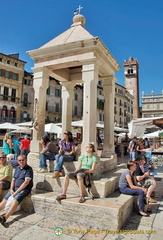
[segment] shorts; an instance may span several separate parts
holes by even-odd
[[[142,179],[142,180],[138,182],[138,186],[140,186],[144,188],[148,188],[152,185],[153,185],[154,180],[153,177],[147,177],[149,178]]]
[[[10,182],[8,181],[0,181],[2,183],[2,187],[3,191],[4,189],[8,189],[10,186]]]
[[[17,194],[14,198],[14,199],[18,201],[19,204],[31,191],[32,190],[28,190],[24,189],[22,191]],[[9,191],[5,196],[4,199],[8,200],[8,199],[11,195],[10,190]]]
[[[77,178],[77,176],[79,176],[83,178],[83,180],[86,175],[86,173],[83,173],[79,172],[81,173],[69,172],[65,175],[68,175],[69,178],[73,180],[76,180]]]

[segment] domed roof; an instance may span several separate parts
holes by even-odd
[[[79,24],[80,24],[84,25],[86,22],[86,20],[84,16],[80,14],[76,14],[73,18],[73,21],[74,25]]]

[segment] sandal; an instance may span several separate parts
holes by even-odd
[[[84,203],[86,200],[82,195],[79,200],[79,203]]]
[[[5,216],[1,215],[0,218],[0,223],[3,225],[6,221],[6,220]]]
[[[59,196],[55,199],[58,201],[62,201],[60,200],[66,199],[66,195],[63,194]]]

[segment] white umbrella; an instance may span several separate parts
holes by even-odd
[[[145,135],[142,137],[146,138],[144,137],[151,138],[159,137],[159,136],[162,132],[163,134],[163,131],[155,131],[155,132],[144,134]]]
[[[32,133],[30,132],[34,129],[32,128],[22,128],[20,129],[14,130],[9,133]]]
[[[28,127],[32,127],[33,125],[32,121],[28,122],[17,123],[17,125],[22,126]]]
[[[53,123],[48,123],[50,124],[45,124],[45,130],[43,131],[50,133],[56,133],[58,136],[59,138],[62,133],[62,128]]]
[[[19,129],[25,129],[15,124],[12,124],[7,122],[7,123],[0,124],[0,129],[16,129],[14,130]]]

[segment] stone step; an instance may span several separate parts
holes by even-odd
[[[102,175],[101,174],[101,179],[96,179],[92,181],[91,182],[92,185],[91,190],[92,194],[96,197],[105,198],[118,189],[118,185],[120,174],[125,170],[124,165],[120,165],[115,169],[107,172]],[[38,189],[48,191],[53,191],[57,193],[61,193],[62,191],[63,186],[64,182],[64,177],[62,177],[54,179],[52,177],[53,173],[36,173],[35,171],[34,176],[34,189]],[[76,181],[72,180],[70,180],[70,181],[67,193],[70,194],[78,194],[79,190],[78,186]],[[87,192],[84,193],[87,195]]]
[[[110,229],[114,230],[116,229],[120,229],[130,215],[133,209],[134,201],[134,197],[132,196],[120,194],[119,192],[114,193],[108,198],[104,198],[100,199],[100,198],[93,200],[88,197],[86,198],[86,202],[82,203],[79,203],[79,195],[78,197],[68,194],[67,199],[62,200],[60,205],[56,199],[56,194],[53,192],[47,192],[49,193],[44,193],[33,195],[32,196],[35,212],[41,215],[48,217],[52,217],[58,220],[65,220],[80,224],[86,225],[90,228],[103,229]]]
[[[34,208],[33,203],[31,198],[32,194],[31,193],[27,195],[20,204],[20,209],[25,211],[28,212],[34,212]],[[2,200],[4,196],[8,193],[9,189],[5,189],[7,190],[4,190],[3,189],[2,194],[0,198],[0,202]]]
[[[99,158],[98,156],[98,161],[97,166],[94,173],[94,177],[99,178],[102,176],[100,175],[108,171],[115,169],[117,165],[117,158],[116,153],[109,158]],[[70,172],[74,171],[77,167],[78,165],[78,161],[75,161],[71,162],[65,162],[63,166],[65,171],[66,172]],[[47,160],[48,170],[52,173],[55,167],[55,161],[49,160]],[[28,159],[28,164],[32,167],[35,172],[38,170],[38,166],[39,158],[37,164],[36,166],[36,163],[34,164],[35,161],[31,159]]]

